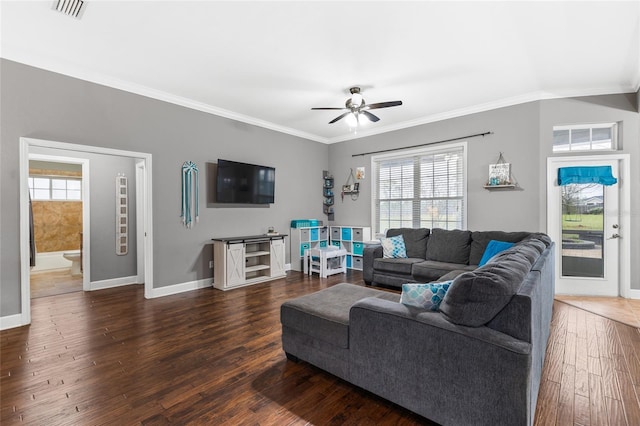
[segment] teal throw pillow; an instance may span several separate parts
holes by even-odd
[[[512,247],[515,243],[494,240],[490,240],[487,246],[480,261],[479,266],[483,266],[485,264],[493,257],[497,254]]]
[[[441,302],[450,286],[453,281],[445,281],[443,282],[435,282],[424,284],[418,284],[410,283],[402,285],[402,292],[400,302],[405,305],[418,307],[434,311],[438,310]]]
[[[383,250],[383,258],[407,258],[405,243],[402,235],[386,238],[381,238],[381,243]]]

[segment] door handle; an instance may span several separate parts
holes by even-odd
[[[612,234],[610,238],[608,238],[608,240],[613,239],[617,239],[621,238],[621,235],[617,233],[613,233],[615,234]]]

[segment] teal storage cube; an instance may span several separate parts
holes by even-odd
[[[340,248],[341,246],[341,245],[340,241],[332,241],[331,244]]]
[[[300,256],[304,256],[305,251],[309,249],[310,249],[310,244],[309,242],[305,242],[300,244]]]
[[[310,241],[318,241],[319,237],[319,229],[317,228],[313,228],[311,229],[310,230]]]
[[[356,255],[363,255],[364,244],[361,242],[354,242],[353,245],[353,254]]]
[[[351,255],[347,255],[346,258],[346,267],[348,268],[352,268],[352,257]]]
[[[342,228],[342,240],[351,240],[352,238],[352,229],[350,228]]]
[[[325,240],[319,242],[321,243],[319,244],[321,248],[324,248],[328,246],[328,242]]]

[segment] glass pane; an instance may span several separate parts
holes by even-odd
[[[50,194],[48,189],[34,189],[34,199],[41,200],[49,200],[50,198]]]
[[[81,181],[79,180],[67,180],[67,189],[80,190],[81,188]]]
[[[553,151],[556,152],[569,151],[570,147],[570,142],[569,138],[570,130],[557,130],[553,132]]]
[[[34,178],[34,188],[45,189],[49,189],[50,181],[48,178]]]
[[[592,139],[593,137],[592,146],[592,150],[608,150],[612,149],[612,128],[594,128],[592,131]]]
[[[52,188],[57,189],[66,189],[66,179],[51,179],[51,182]]]
[[[81,192],[78,190],[68,190],[67,193],[67,199],[70,200],[81,200]]]
[[[562,276],[589,277],[604,278],[604,254],[603,250],[604,218],[604,186],[597,184],[573,184],[562,187]]]
[[[573,129],[571,132],[571,151],[580,150],[589,150],[591,145],[590,141],[591,137],[590,133],[590,129]]]
[[[53,189],[51,193],[52,195],[52,199],[55,200],[65,200],[66,198],[66,190],[62,189]]]

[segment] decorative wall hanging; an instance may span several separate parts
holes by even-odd
[[[357,200],[359,195],[359,183],[355,182],[355,179],[353,169],[350,169],[350,173],[345,184],[342,187],[341,195],[341,199],[343,202],[345,194],[349,194],[352,200]]]
[[[116,177],[115,183],[116,207],[115,224],[116,222],[116,233],[115,246],[117,255],[126,255],[128,252],[128,179],[124,174],[120,173]]]
[[[187,228],[191,228],[195,219],[196,224],[199,219],[199,188],[198,169],[195,163],[188,161],[182,165],[182,199],[181,214],[182,222]]]
[[[489,164],[489,177],[484,186],[486,189],[513,188],[517,187],[517,182],[512,177],[510,163],[507,163],[504,158],[501,151],[495,164]]]

